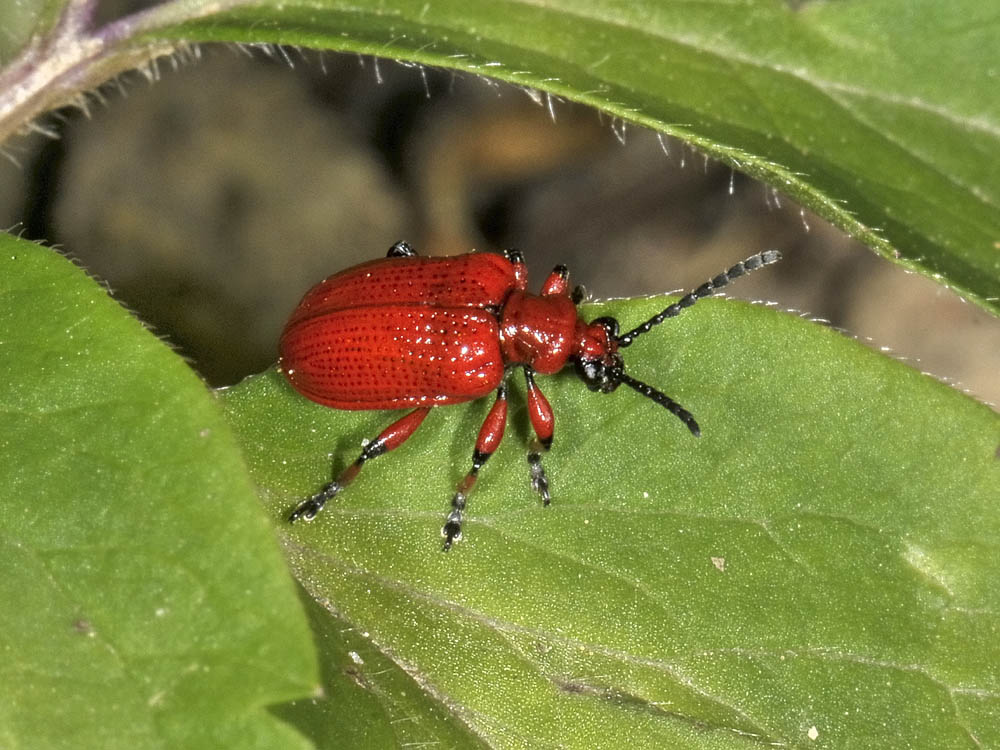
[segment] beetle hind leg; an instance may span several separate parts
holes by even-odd
[[[454,542],[459,541],[462,535],[462,519],[469,495],[476,482],[479,471],[500,444],[504,434],[507,418],[507,386],[505,381],[498,387],[496,400],[490,410],[481,428],[473,454],[472,467],[467,475],[459,482],[451,502],[451,510],[442,529],[442,534],[444,538],[443,551],[448,551]]]
[[[366,444],[358,458],[333,481],[329,483],[316,494],[299,504],[288,517],[290,524],[300,520],[311,521],[323,508],[325,504],[336,496],[355,479],[366,462],[398,447],[415,432],[429,412],[431,407],[420,407],[394,422],[377,437]]]
[[[299,520],[311,521],[322,509],[326,503],[337,495],[344,487],[349,480],[344,481],[343,473],[337,480],[329,483],[320,491],[298,505],[288,517],[289,523],[294,523]]]

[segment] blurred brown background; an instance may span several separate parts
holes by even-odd
[[[765,300],[823,319],[993,404],[1000,403],[1000,323],[933,283],[883,261],[789,200],[674,141],[610,121],[596,112],[479,78],[348,55],[242,52],[230,47],[205,47],[198,62],[169,70],[152,86],[137,74],[110,88],[88,118],[73,110],[59,113],[59,141],[31,136],[4,148],[21,166],[0,159],[0,226],[57,244],[111,286],[115,296],[180,350],[212,385],[230,384],[273,363],[278,334],[285,318],[308,287],[336,270],[383,254],[398,239],[408,239],[421,253],[442,255],[515,246],[525,251],[535,288],[555,263],[565,263],[595,297],[641,295],[690,288],[746,256],[770,247],[783,251],[786,261],[733,287],[733,296]]]

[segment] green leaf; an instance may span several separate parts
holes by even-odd
[[[416,747],[483,748],[484,744],[448,710],[426,693],[421,686],[399,666],[369,642],[367,633],[361,632],[317,602],[307,592],[301,591],[302,598],[310,617],[316,641],[321,648],[323,696],[295,702],[275,709],[276,713],[304,732],[322,750],[409,748]]]
[[[696,3],[666,0],[548,0],[543,3],[389,0],[369,4],[339,0],[273,0],[239,5],[220,15],[214,6],[177,4],[145,22],[149,38],[268,42],[355,51],[479,73],[593,105],[622,119],[678,136],[716,158],[779,189],[892,260],[943,281],[994,313],[1000,311],[1000,116],[1000,94],[992,51],[1000,47],[995,7],[973,0],[890,0],[878,3],[757,0],[735,3]]]
[[[490,400],[435,410],[410,442],[375,462],[311,524],[287,525],[287,512],[357,457],[362,439],[376,436],[398,413],[333,411],[304,400],[275,371],[253,377],[225,393],[226,408],[298,578],[356,634],[404,668],[422,689],[493,747],[740,748],[767,744],[802,748],[969,747],[995,745],[1000,704],[1000,552],[1000,415],[944,385],[826,328],[787,314],[731,301],[706,300],[627,349],[629,372],[667,392],[696,415],[704,436],[696,440],[674,416],[624,387],[610,395],[592,394],[571,374],[538,379],[556,413],[555,444],[544,460],[554,495],[545,509],[529,489],[524,450],[529,431],[521,394],[514,393],[507,439],[482,471],[470,504],[464,539],[445,555],[439,533],[453,488],[470,466],[472,446]],[[666,305],[663,298],[590,306],[585,316],[616,314],[624,325],[635,324]]]
[[[261,513],[239,451],[210,394],[191,370],[79,269],[52,250],[0,234],[0,478],[0,685],[0,745],[7,747],[137,748],[142,747],[309,747],[304,738],[265,710],[268,705],[313,693],[318,680],[307,625],[268,523]]]
[[[66,0],[17,0],[13,2],[5,2],[0,13],[0,67],[9,62],[19,50],[23,48],[33,34],[41,34],[53,27],[63,7],[67,4]]]

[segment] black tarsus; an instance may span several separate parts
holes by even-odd
[[[417,255],[416,251],[410,244],[405,241],[399,241],[391,246],[387,253],[387,257],[391,258],[398,257],[413,257]]]
[[[513,248],[506,248],[503,252],[506,259],[513,264],[521,263],[525,263],[523,254],[520,250]]]

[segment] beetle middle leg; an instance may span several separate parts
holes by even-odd
[[[469,472],[459,483],[451,502],[451,510],[442,529],[442,535],[445,539],[443,550],[448,551],[454,542],[461,539],[462,516],[470,493],[476,482],[479,471],[498,447],[503,437],[507,419],[507,384],[505,378],[497,389],[497,397],[481,427],[474,451],[472,467]]]
[[[410,412],[393,423],[365,446],[357,460],[349,466],[335,479],[314,495],[298,505],[288,518],[293,523],[300,519],[310,521],[320,512],[326,503],[338,494],[355,479],[366,462],[398,447],[408,439],[417,429],[430,411],[431,407],[422,407]]]
[[[530,469],[532,489],[540,495],[546,507],[550,504],[550,497],[548,480],[541,462],[541,454],[551,448],[554,431],[554,418],[551,406],[544,395],[534,382],[534,369],[525,365],[524,370],[527,386],[527,396],[529,416],[536,437],[531,441],[527,458]]]

